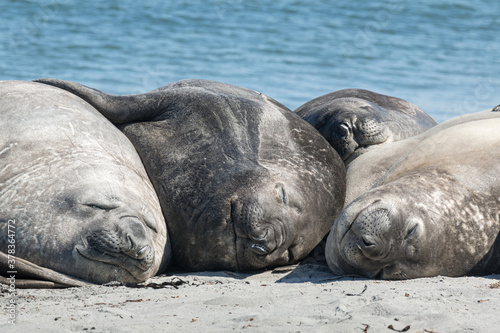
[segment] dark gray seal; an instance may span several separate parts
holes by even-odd
[[[295,263],[309,253],[326,234],[342,207],[345,194],[345,168],[339,156],[315,129],[281,104],[258,92],[218,82],[203,80],[183,80],[144,94],[121,96],[114,96],[72,82],[50,79],[38,80],[65,89],[85,99],[119,127],[135,145],[145,165],[159,196],[172,243],[174,263],[186,269],[195,270],[252,270]]]
[[[105,118],[85,101],[63,90],[38,83],[15,81],[2,81],[0,85],[0,191],[0,247],[2,268],[9,264],[8,255],[14,256],[20,266],[22,258],[32,265],[22,266],[34,268],[27,275],[50,280],[50,275],[38,274],[38,266],[93,283],[103,283],[114,281],[133,283],[144,281],[166,267],[170,259],[170,245],[167,240],[167,233],[158,198],[137,153],[129,140]]]
[[[456,119],[432,129],[433,133],[405,140],[394,144],[404,145],[407,140],[407,151],[402,155],[396,154],[396,161],[371,189],[350,203],[336,220],[328,237],[326,248],[326,258],[331,269],[338,275],[355,274],[372,278],[391,279],[404,279],[442,275],[448,276],[483,275],[500,272],[500,176],[500,130],[500,116],[498,112],[486,111]],[[388,145],[385,153],[390,156]]]
[[[311,124],[321,133],[340,155],[347,166],[352,160],[364,153],[385,144],[408,138],[419,134],[436,125],[435,121],[428,115],[414,104],[401,99],[360,89],[347,89],[337,91],[321,96],[306,103],[295,110],[298,115]]]

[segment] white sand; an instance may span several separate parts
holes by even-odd
[[[97,286],[52,290],[17,290],[16,325],[9,325],[6,311],[0,312],[0,332],[65,332],[69,331],[90,332],[286,332],[392,332],[396,331],[415,332],[492,332],[500,330],[500,276],[448,278],[440,277],[400,281],[380,281],[349,277],[341,278],[335,277],[325,265],[309,263],[251,275],[227,272],[181,273],[156,277],[150,281],[157,286],[167,283],[160,288],[134,288],[119,286]],[[0,296],[2,307],[9,301],[9,294],[3,291]],[[174,287],[171,282],[180,284]]]

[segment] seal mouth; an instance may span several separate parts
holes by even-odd
[[[256,254],[268,255],[267,254],[271,253],[271,252],[266,246],[258,244],[253,244],[252,243],[251,248]]]
[[[152,253],[152,250],[150,246],[145,246],[138,251],[139,254],[134,258],[122,253],[104,253],[85,246],[86,245],[77,245],[75,248],[77,253],[87,259],[118,267],[127,272],[137,280],[139,281],[143,281],[152,267],[152,262],[146,259],[141,259],[140,256],[145,257]]]
[[[235,229],[235,241],[237,266],[238,270],[255,270],[281,263],[285,256],[287,261],[293,260],[294,256],[290,246],[285,250],[283,250],[285,243],[285,238],[282,234],[282,225],[280,222],[279,226],[271,226],[267,228],[264,237],[255,237],[237,234]]]
[[[379,144],[374,144],[370,145],[365,145],[359,146],[355,149],[349,154],[345,156],[344,156],[343,160],[345,165],[347,166],[349,164],[355,159],[365,153],[372,150],[373,146]]]
[[[85,236],[81,236],[81,243],[76,245],[74,248],[79,255],[89,260],[99,262],[117,267],[128,273],[137,281],[143,281],[148,278],[154,268],[155,258],[155,250],[153,244],[148,235],[148,230],[139,218],[135,216],[126,215],[120,217],[111,229],[99,229],[91,231]],[[120,274],[113,270],[110,274]]]
[[[373,241],[367,241],[365,236],[361,236],[361,242],[356,245],[361,254],[362,253],[365,258],[377,262],[382,262],[386,260],[390,255],[393,248],[392,241],[388,247],[382,247],[379,250],[372,253],[372,250],[381,246],[378,246],[377,242]]]
[[[376,148],[375,146],[383,145],[384,144],[389,143],[389,137],[386,137],[386,138],[380,141],[367,144],[363,144],[358,146],[351,152],[343,157],[344,164],[347,166],[354,160],[358,157]]]
[[[336,245],[334,245],[335,251],[334,259],[328,264],[334,268],[335,273],[354,273],[372,278],[376,278],[383,275],[384,269],[389,265],[388,259],[393,251],[393,242],[384,245],[379,237],[359,230],[359,224],[354,231],[355,222],[364,216],[368,218],[378,218],[377,215],[381,217],[380,213],[389,209],[380,204],[381,200],[377,199],[367,204],[363,205],[361,209],[354,205],[352,216],[348,210],[343,212],[336,224],[338,229]],[[382,217],[388,215],[384,213]]]
[[[236,233],[235,242],[235,246],[236,266],[238,271],[250,271],[259,270],[266,267],[276,266],[287,263],[294,259],[291,245],[284,250],[285,242],[285,238],[280,236],[274,245],[270,246],[266,242],[260,243],[261,239],[255,239],[251,237],[243,236],[239,236]]]
[[[250,248],[255,250],[254,252],[257,254],[270,254],[276,251],[281,248],[284,243],[284,236],[285,232],[283,223],[279,220],[275,220],[273,224],[266,227],[261,235],[255,236],[250,232],[249,238],[252,244]]]
[[[277,261],[281,262],[284,254],[283,248],[286,242],[287,230],[282,220],[278,218],[272,218],[266,217],[266,212],[257,201],[245,199],[242,200],[235,196],[231,198],[230,211],[230,220],[233,225],[236,265],[238,270],[257,270],[272,265]]]

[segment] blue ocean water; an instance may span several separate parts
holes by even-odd
[[[425,0],[412,2],[400,0],[367,1],[327,0],[308,1],[302,0],[247,1],[237,0],[188,1],[145,0],[141,1],[4,0],[0,4],[0,79],[5,80],[51,77],[76,81],[111,93],[124,94],[145,92],[181,79],[202,78],[220,81],[257,90],[274,98],[292,109],[318,96],[343,88],[362,88],[405,99],[416,104],[439,122],[460,114],[478,111],[500,104],[500,2],[496,0]]]

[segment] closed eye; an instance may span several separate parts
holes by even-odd
[[[81,205],[83,205],[93,209],[103,210],[108,211],[115,209],[119,207],[120,206],[112,204],[94,203],[85,203]]]
[[[154,231],[154,233],[159,233],[158,228],[157,222],[161,222],[162,221],[157,221],[153,218],[148,217],[144,216],[143,219],[143,220],[147,227]]]
[[[404,239],[406,240],[410,238],[417,233],[418,228],[418,224],[414,225],[412,228],[411,227],[408,231]]]
[[[283,186],[282,189],[282,200],[284,205],[287,205],[287,194]]]

